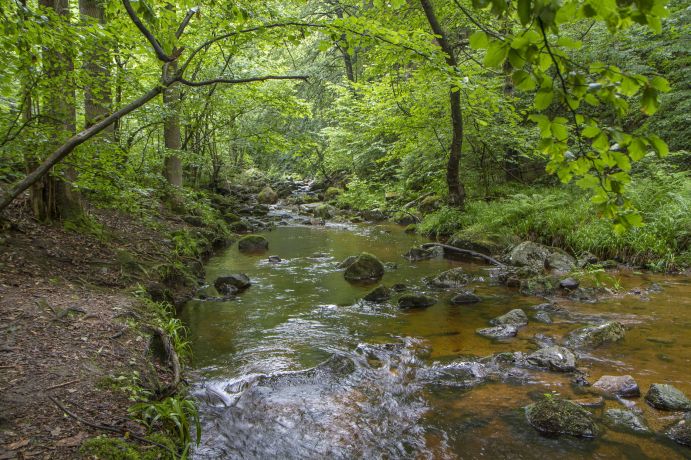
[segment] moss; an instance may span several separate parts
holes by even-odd
[[[256,235],[247,235],[241,238],[238,242],[238,247],[240,251],[245,252],[259,252],[267,250],[269,246],[268,240],[264,237],[260,235]]]
[[[81,444],[80,451],[81,456],[86,459],[111,460],[165,460],[175,458],[170,452],[177,452],[177,448],[174,442],[169,438],[163,435],[156,434],[146,437],[150,440],[167,447],[167,449],[158,446],[152,445],[139,446],[129,443],[122,439],[102,436],[88,439]]]
[[[349,281],[371,281],[381,279],[384,274],[384,267],[381,261],[375,256],[369,253],[363,252],[348,266],[344,274],[345,279]]]
[[[335,199],[339,197],[343,192],[343,190],[339,188],[335,187],[329,187],[324,194],[324,198],[326,201],[330,201]]]
[[[417,229],[417,225],[415,224],[410,224],[408,225],[407,225],[404,231],[406,232],[404,233],[416,233]]]
[[[534,428],[541,432],[554,435],[563,434],[584,437],[594,437],[598,435],[599,430],[590,412],[578,405],[569,401],[549,396],[536,403],[526,407],[525,410],[528,421]]]

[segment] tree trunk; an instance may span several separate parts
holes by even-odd
[[[44,113],[48,119],[47,125],[51,132],[52,146],[60,145],[70,136],[74,134],[76,129],[75,88],[70,78],[74,69],[71,56],[63,54],[57,49],[43,48],[45,73],[51,81],[51,87],[44,101]],[[76,170],[69,165],[64,168],[62,178],[54,174],[44,176],[41,181],[35,183],[31,190],[32,207],[35,217],[41,220],[50,220],[55,218],[74,219],[82,215],[82,207],[80,195],[71,184],[76,178]],[[69,21],[69,0],[39,0],[42,6],[52,9],[66,21]]]
[[[451,114],[452,132],[452,139],[449,158],[447,165],[447,173],[446,177],[449,196],[448,197],[449,203],[462,209],[464,208],[466,195],[464,185],[461,181],[459,175],[462,148],[463,144],[463,117],[461,108],[460,91],[454,91],[453,85],[449,92]],[[438,36],[437,40],[441,48],[447,55],[446,60],[447,64],[455,69],[457,68],[457,62],[452,49],[446,38],[444,31],[437,19],[432,5],[430,0],[419,0],[424,11],[429,24],[434,34]]]
[[[175,152],[167,152],[164,162],[164,175],[170,185],[177,187],[182,187],[183,179],[182,163],[179,152],[181,149],[181,134],[179,116],[180,91],[176,84],[163,89],[163,100],[165,116],[164,123],[164,144],[167,149]],[[175,73],[177,69],[176,63],[172,62],[166,67],[169,75]]]
[[[112,103],[110,83],[110,58],[108,49],[96,38],[89,49],[84,55],[84,67],[87,72],[88,80],[84,92],[85,120],[85,127],[88,128],[108,114]],[[99,0],[79,0],[80,13],[86,21],[105,25],[104,11]],[[113,133],[113,126],[109,126],[104,132]]]

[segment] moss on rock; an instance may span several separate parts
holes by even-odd
[[[242,252],[260,252],[268,250],[269,244],[268,240],[264,237],[260,235],[247,235],[238,240],[238,249]]]
[[[557,435],[563,434],[581,437],[596,437],[599,432],[597,425],[594,420],[592,415],[589,411],[570,401],[553,397],[546,397],[540,401],[525,408],[526,417],[530,425],[539,431],[546,434]]]
[[[384,266],[380,260],[375,256],[369,253],[363,252],[347,267],[344,276],[347,281],[376,281],[382,278],[384,274]]]

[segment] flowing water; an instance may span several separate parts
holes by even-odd
[[[579,365],[589,368],[591,382],[603,375],[632,374],[644,393],[651,383],[671,383],[691,396],[691,284],[688,277],[668,277],[622,272],[617,275],[624,289],[644,289],[592,304],[558,302],[572,314],[549,325],[531,321],[515,338],[498,342],[477,335],[474,330],[488,325],[488,320],[513,308],[524,308],[530,317],[530,307],[545,300],[527,297],[493,282],[488,266],[439,258],[411,263],[400,256],[412,246],[424,242],[423,237],[405,234],[400,226],[284,226],[265,234],[271,244],[268,254],[243,255],[234,246],[209,262],[206,275],[210,283],[219,275],[244,272],[252,279],[252,287],[230,301],[192,300],[180,313],[189,328],[195,368],[194,394],[199,398],[203,429],[201,444],[194,452],[195,458],[452,458],[689,458],[689,451],[659,435],[640,436],[608,429],[597,440],[543,437],[526,423],[522,407],[551,391],[567,397],[584,397],[585,390],[572,384],[570,375],[514,368],[498,370],[477,358],[507,351],[535,351],[535,334],[559,337],[582,324],[613,317],[627,325],[626,339],[580,357]],[[440,302],[426,310],[400,311],[393,302],[381,305],[359,301],[372,287],[346,283],[337,262],[366,250],[391,264],[382,282],[387,285],[402,282],[414,290],[433,294]],[[470,286],[484,301],[461,307],[447,303],[453,292],[428,289],[422,279],[459,265],[474,276]],[[651,428],[660,431],[679,418],[651,408],[641,399],[630,400],[641,410]],[[275,265],[266,259],[269,254],[279,255],[283,260]],[[606,407],[624,407],[622,402],[607,400]],[[661,285],[661,292],[652,293],[644,288]]]

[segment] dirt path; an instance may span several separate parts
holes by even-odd
[[[126,216],[105,212],[92,215],[108,233],[108,240],[64,230],[61,226],[41,226],[28,216],[22,207],[17,207],[9,217],[10,226],[0,236],[0,280],[0,459],[47,458],[76,458],[82,440],[101,433],[67,416],[48,398],[53,397],[84,418],[94,422],[140,432],[142,428],[127,419],[127,408],[131,403],[124,392],[112,384],[113,378],[146,371],[149,360],[147,356],[148,339],[133,319],[142,316],[137,299],[129,292],[135,279],[124,269],[122,253],[128,254],[128,263],[137,259],[162,261],[170,250],[162,234]],[[173,220],[158,223],[167,228],[185,227],[181,221]]]

